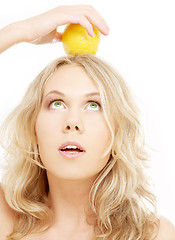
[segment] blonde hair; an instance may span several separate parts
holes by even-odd
[[[6,170],[2,182],[6,200],[9,205],[16,213],[17,220],[14,224],[13,232],[8,237],[8,239],[19,239],[25,235],[46,230],[49,228],[52,219],[52,215],[47,198],[49,190],[46,172],[38,153],[35,131],[35,122],[40,109],[44,87],[48,80],[60,66],[71,64],[76,64],[84,68],[87,73],[98,87],[100,92],[104,114],[106,120],[112,135],[110,147],[106,151],[111,153],[108,163],[100,173],[93,185],[89,196],[91,207],[96,217],[94,225],[95,239],[114,240],[149,240],[154,239],[158,228],[158,219],[156,215],[156,199],[150,188],[149,180],[145,172],[147,165],[148,156],[145,150],[145,143],[144,136],[139,119],[139,112],[135,104],[134,98],[126,84],[120,75],[110,66],[102,60],[94,56],[88,55],[80,55],[78,56],[68,56],[57,59],[47,66],[30,85],[23,99],[19,105],[9,116],[1,127],[1,132],[3,139],[3,145],[7,152],[6,158],[7,162]],[[148,207],[147,201],[152,206]]]

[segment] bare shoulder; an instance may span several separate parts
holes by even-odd
[[[160,220],[160,225],[159,232],[155,240],[175,240],[175,227],[169,220],[162,216],[158,219]]]
[[[5,199],[4,192],[2,187],[0,184],[0,209],[1,215],[0,213],[0,218],[1,220],[3,214],[3,217],[8,216],[9,216],[10,212],[11,214],[10,208],[7,203]]]
[[[0,240],[5,239],[6,239],[6,236],[11,233],[13,225],[14,218],[14,214],[13,212],[8,205],[6,201],[4,196],[4,192],[1,185],[0,186]]]

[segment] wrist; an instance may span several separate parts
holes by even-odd
[[[8,32],[9,32],[9,37],[11,37],[12,42],[13,40],[13,45],[16,44],[21,43],[19,42],[24,42],[25,40],[25,34],[24,34],[25,32],[20,23],[21,22],[17,22],[10,24],[6,27]]]
[[[16,44],[22,41],[22,37],[21,36],[20,31],[16,25],[17,24],[10,24],[8,25],[2,29],[0,31],[0,53],[4,51],[15,44]]]

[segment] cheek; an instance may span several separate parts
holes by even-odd
[[[81,120],[83,125],[84,131],[85,129],[84,134],[86,137],[86,139],[90,141],[90,145],[95,148],[95,144],[97,148],[99,144],[104,148],[110,140],[111,134],[107,124],[104,118],[101,114],[97,115],[87,114],[87,115],[83,116]],[[54,138],[58,137],[62,131],[61,132],[63,123],[64,125],[65,116],[59,115],[60,116],[53,114],[54,115],[44,113],[41,111],[37,117],[35,127],[38,144],[47,144],[54,141]]]
[[[100,117],[96,119],[96,121],[91,124],[91,128],[94,134],[95,135],[101,139],[99,140],[103,142],[104,141],[110,140],[109,139],[111,135],[109,128],[103,116],[100,116]]]
[[[48,114],[44,114],[40,113],[37,118],[36,121],[35,127],[36,135],[38,143],[42,143],[42,142],[47,144],[53,137],[54,139],[54,132],[58,130],[55,129],[58,128],[59,124],[57,120],[53,121],[53,119],[49,116],[46,115]]]
[[[103,118],[101,118],[96,122],[97,123],[90,126],[89,126],[88,130],[87,130],[91,147],[92,148],[94,153],[103,153],[108,146],[110,142],[111,138],[111,133],[109,128],[106,122]]]

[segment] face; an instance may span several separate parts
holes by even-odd
[[[100,105],[100,95],[98,89],[82,67],[75,65],[66,65],[59,68],[48,81],[44,90],[42,104],[40,111],[37,117],[35,127],[38,146],[41,159],[47,170],[47,174],[63,179],[84,179],[96,177],[106,164],[108,161],[110,154],[103,156],[104,153],[110,141],[111,136],[110,131],[104,118],[103,111]],[[80,150],[70,148],[76,148],[77,145]],[[64,149],[65,146],[70,149]]]

